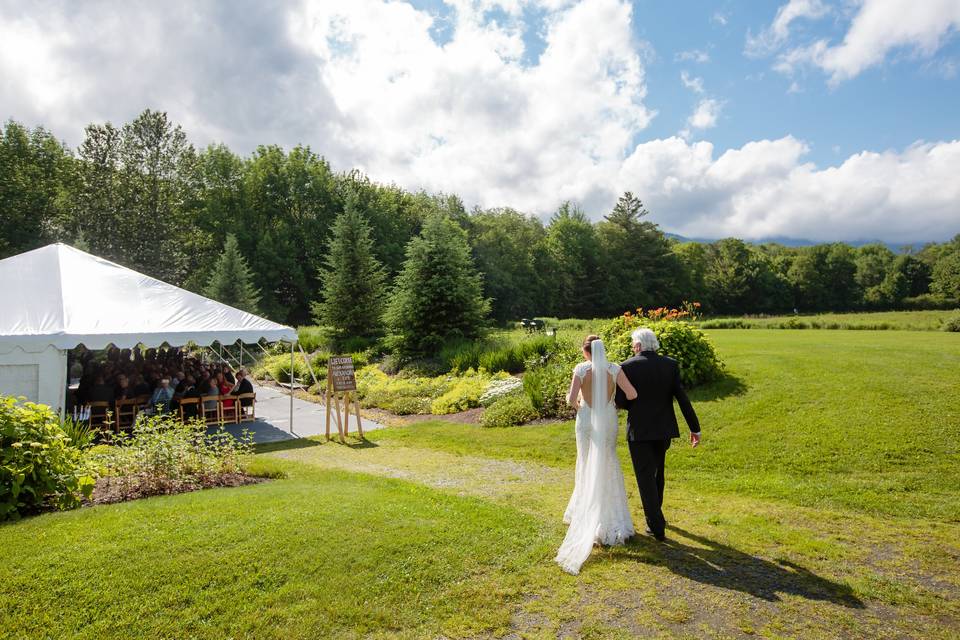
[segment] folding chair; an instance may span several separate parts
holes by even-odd
[[[240,409],[239,402],[234,395],[220,395],[220,409],[221,415],[224,421],[228,421],[232,423],[239,423],[240,419]]]
[[[223,422],[222,409],[219,395],[207,395],[200,398],[202,416],[206,424],[220,424]],[[210,402],[214,403],[212,407],[207,407]]]
[[[90,410],[89,419],[89,423],[91,427],[99,428],[105,426],[109,428],[109,424],[107,420],[107,415],[110,410],[111,403],[104,401],[93,401],[88,404]]]
[[[256,393],[254,392],[250,392],[236,395],[236,405],[238,408],[238,422],[256,421],[255,413]],[[251,400],[245,407],[243,400]]]
[[[200,417],[200,398],[194,397],[184,397],[179,400],[178,410],[181,422],[186,422],[188,418]]]
[[[115,430],[119,433],[120,429],[128,426],[132,429],[136,416],[139,411],[139,404],[137,398],[131,398],[129,399],[117,399],[115,405]]]

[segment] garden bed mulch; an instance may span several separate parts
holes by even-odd
[[[170,495],[218,487],[236,487],[256,484],[269,480],[269,478],[256,477],[240,473],[225,473],[193,480],[185,481],[158,480],[146,477],[102,477],[98,479],[91,497],[83,501],[84,506],[90,506],[115,503],[162,495]]]

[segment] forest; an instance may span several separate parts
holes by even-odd
[[[546,220],[507,207],[469,210],[456,194],[418,192],[378,182],[356,170],[338,170],[308,145],[286,149],[266,143],[244,158],[221,143],[197,149],[182,128],[162,112],[147,110],[121,127],[104,122],[87,125],[82,143],[73,150],[46,128],[8,121],[0,134],[0,259],[59,240],[184,288],[210,295],[240,282],[252,292],[245,300],[225,299],[277,321],[295,325],[316,322],[324,304],[323,274],[329,263],[333,225],[345,211],[364,221],[383,298],[393,290],[410,252],[410,245],[433,217],[449,220],[461,229],[481,284],[487,321],[502,324],[525,317],[608,317],[641,307],[679,306],[683,301],[699,301],[705,314],[730,315],[830,311],[954,308],[960,298],[960,234],[943,242],[892,250],[881,242],[856,247],[840,242],[797,247],[727,238],[708,243],[673,239],[651,220],[639,194],[624,193],[610,211],[584,211],[575,202],[565,202]]]

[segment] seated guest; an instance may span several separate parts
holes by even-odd
[[[229,395],[234,385],[233,385],[227,381],[223,372],[217,372],[216,377],[219,395]],[[224,409],[232,409],[233,405],[233,400],[224,400]]]
[[[204,395],[219,397],[220,393],[216,378],[210,378],[207,384],[207,393]],[[204,402],[204,409],[211,411],[216,409],[217,405],[217,400],[208,400]]]
[[[232,386],[236,384],[236,380],[229,366],[224,365],[223,370],[223,375],[227,382]]]
[[[150,396],[152,388],[147,383],[142,374],[136,373],[133,380],[134,386],[133,393],[134,391],[134,396]]]
[[[129,399],[135,397],[133,390],[129,385],[129,381],[126,375],[120,374],[117,378],[117,382],[114,391],[115,399]]]
[[[94,383],[85,399],[87,403],[92,402],[104,401],[110,403],[114,403],[114,390],[112,386],[105,384],[104,378],[102,374],[97,374],[94,379]]]
[[[241,368],[236,373],[237,380],[236,384],[230,393],[233,395],[239,395],[249,393],[253,393],[253,385],[247,377],[247,372]],[[244,398],[240,400],[241,406],[245,407],[250,406],[253,402],[252,398]]]
[[[162,378],[159,385],[156,389],[151,397],[149,404],[157,413],[165,413],[169,411],[171,402],[173,398],[174,392],[169,383],[169,379]]]

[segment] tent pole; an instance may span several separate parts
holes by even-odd
[[[294,367],[294,355],[295,341],[291,341],[290,360],[290,401],[289,424],[291,434],[293,434],[293,422],[294,400],[294,386],[295,382]]]

